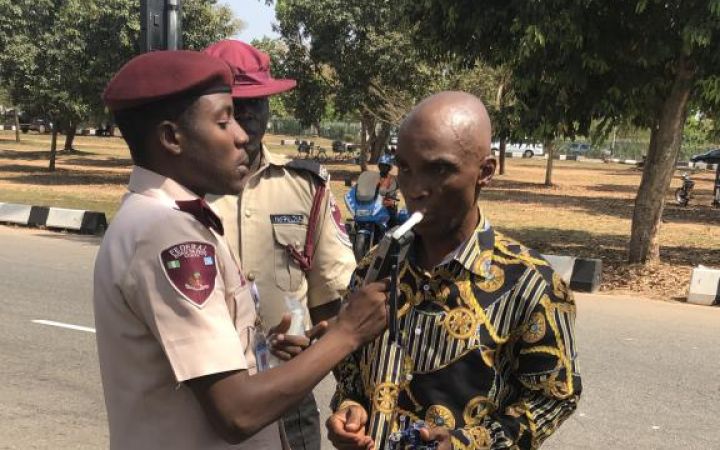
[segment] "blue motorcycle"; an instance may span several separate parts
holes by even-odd
[[[355,256],[358,261],[366,254],[370,248],[378,243],[388,229],[392,218],[390,210],[383,205],[384,196],[379,192],[378,185],[380,178],[380,173],[372,171],[361,172],[356,184],[345,194],[345,202],[349,211],[353,218],[348,220],[346,224],[352,242]],[[400,208],[397,212],[394,225],[399,225],[408,219],[408,212]]]

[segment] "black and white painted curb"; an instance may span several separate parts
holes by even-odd
[[[569,285],[571,290],[581,292],[596,292],[600,287],[602,275],[602,261],[599,259],[588,259],[569,256],[553,255],[544,255],[543,256],[559,276]]]
[[[84,128],[77,130],[76,135],[89,136],[93,136],[98,135],[98,130],[94,128]],[[0,131],[15,131],[15,125],[0,125]],[[119,132],[117,130],[115,135],[119,136]]]
[[[85,234],[102,235],[107,227],[107,220],[105,214],[100,212],[40,206],[35,206],[7,203],[0,203],[0,223],[6,223],[31,227],[44,227],[53,229],[70,230]]]
[[[716,269],[700,266],[693,269],[689,289],[687,301],[689,303],[701,305],[716,305],[720,304],[720,269]]]

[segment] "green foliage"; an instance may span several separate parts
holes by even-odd
[[[555,133],[570,137],[579,134],[587,134],[593,119],[604,119],[604,131],[608,132],[616,121],[629,120],[639,126],[648,126],[657,122],[664,100],[669,94],[678,65],[683,58],[688,59],[696,72],[697,87],[703,110],[715,109],[720,102],[720,83],[717,78],[720,71],[720,3],[716,0],[660,0],[591,2],[586,0],[556,0],[533,2],[491,0],[482,3],[452,0],[401,1],[408,23],[416,30],[415,39],[431,59],[456,59],[470,66],[479,58],[492,66],[504,65],[512,75],[510,84],[521,108],[521,126],[527,133],[543,135]]]
[[[234,17],[232,10],[226,5],[218,5],[217,0],[184,0],[182,4],[183,14],[183,48],[194,50],[200,50],[217,41],[236,34],[243,26],[242,22]]]
[[[287,56],[288,49],[281,40],[265,37],[261,39],[254,39],[250,44],[268,54],[270,58],[271,73],[274,78],[286,78],[286,65],[285,61]],[[290,101],[288,98],[289,93],[283,93],[269,97],[270,105],[270,109],[273,117],[280,117],[284,118],[290,115],[286,106]]]
[[[324,101],[316,99],[334,96],[334,107],[337,115],[359,113],[385,123],[396,124],[415,100],[427,92],[433,74],[421,63],[416,49],[405,32],[397,27],[397,9],[392,2],[381,0],[364,1],[352,0],[277,0],[276,12],[280,25],[279,30],[288,50],[287,69],[300,83],[297,93],[296,111],[307,122],[318,121],[325,109]]]
[[[90,119],[97,121],[108,118],[99,96],[112,75],[129,59],[140,53],[140,10],[138,0],[0,0],[0,76],[12,99],[30,114],[46,116],[62,127],[75,126]],[[185,0],[183,4],[184,18],[183,40],[187,47],[199,49],[236,32],[240,26],[227,6],[218,6],[216,0]]]
[[[520,128],[544,140],[556,136],[572,138],[577,134],[587,135],[593,122],[599,122],[599,134],[606,134],[618,124],[627,123],[651,130],[646,162],[635,206],[629,251],[630,262],[645,262],[659,257],[656,235],[661,220],[664,201],[662,194],[669,187],[676,159],[680,152],[684,120],[690,106],[716,117],[720,109],[720,4],[718,0],[545,0],[541,1],[493,0],[474,2],[463,0],[400,0],[408,27],[415,30],[414,37],[429,58],[457,60],[469,66],[479,59],[495,67],[504,67],[512,74],[510,83],[518,106]]]

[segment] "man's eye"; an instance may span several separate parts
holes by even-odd
[[[445,175],[452,172],[454,168],[454,167],[448,164],[441,164],[434,166],[433,171],[436,174],[441,175]]]
[[[241,122],[251,120],[253,117],[253,115],[249,113],[245,112],[246,113],[236,113],[234,117],[236,121]]]
[[[229,125],[229,121],[220,121],[222,122],[218,122],[218,126],[219,125],[221,129],[226,129]]]

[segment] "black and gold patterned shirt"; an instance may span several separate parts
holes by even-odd
[[[574,331],[575,303],[566,285],[539,254],[495,232],[485,219],[481,220],[472,237],[432,271],[425,271],[414,265],[412,256],[400,265],[398,323],[402,346],[389,345],[387,332],[346,359],[337,369],[338,383],[332,406],[335,411],[346,402],[359,402],[369,412],[368,429],[377,442],[384,442],[390,433],[415,420],[423,420],[430,426],[443,426],[450,430],[453,449],[536,449],[576,408],[582,390],[577,366]],[[354,279],[355,284],[364,278],[371,254],[357,268]]]

